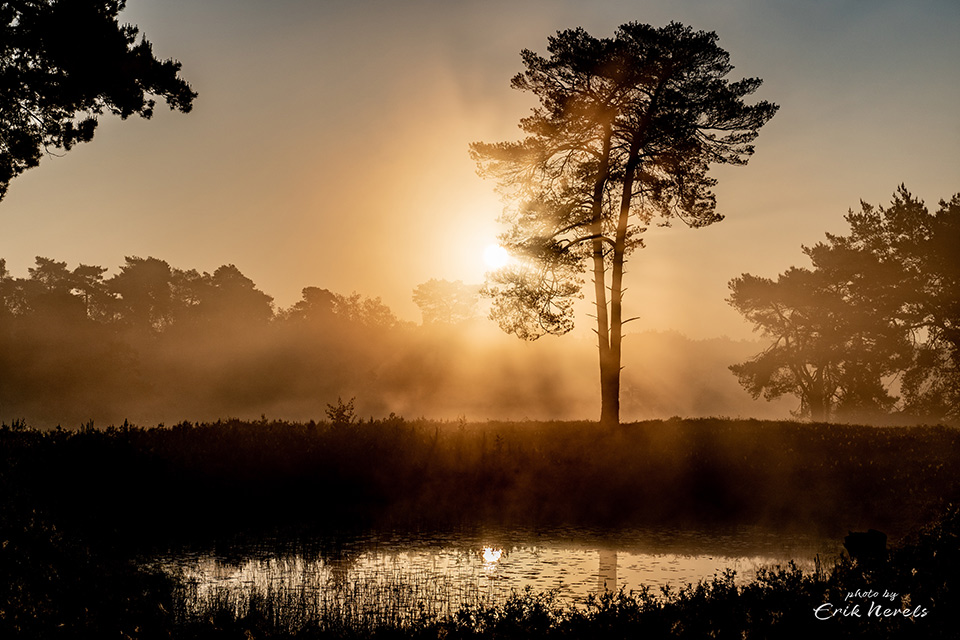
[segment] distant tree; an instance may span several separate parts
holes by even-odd
[[[865,275],[879,281],[862,303],[883,310],[893,324],[907,331],[915,348],[912,363],[904,374],[901,387],[905,411],[931,419],[960,417],[960,263],[957,259],[957,249],[960,245],[960,193],[948,201],[940,200],[938,211],[932,212],[902,184],[897,190],[889,207],[874,206],[861,202],[860,212],[849,212],[846,218],[850,226],[850,234],[846,236],[827,236],[828,242],[820,247],[822,251],[844,251],[856,253],[873,266]]]
[[[35,262],[36,266],[28,269],[29,280],[22,283],[26,305],[35,317],[42,317],[46,320],[54,320],[60,323],[67,322],[78,322],[87,316],[85,305],[80,297],[73,294],[76,282],[65,262],[60,262],[37,256]]]
[[[942,203],[934,215],[901,184],[889,208],[877,207],[861,202],[860,212],[849,211],[846,217],[851,232],[847,235],[827,234],[826,241],[802,249],[812,262],[812,270],[793,268],[773,281],[746,274],[732,281],[730,303],[774,343],[751,360],[730,367],[750,393],[772,398],[791,393],[801,399],[800,412],[817,420],[828,419],[833,412],[900,409],[911,414],[935,419],[960,416],[960,287],[960,275],[955,248],[960,245],[960,195]],[[894,379],[899,383],[900,398],[892,396]]]
[[[302,299],[282,314],[284,318],[295,321],[324,322],[332,317],[337,295],[328,290],[315,287],[304,287],[302,291]]]
[[[743,101],[760,87],[761,79],[727,80],[732,68],[728,53],[717,45],[717,35],[673,23],[661,28],[631,22],[620,27],[612,38],[597,39],[580,29],[563,31],[549,39],[547,59],[527,49],[521,53],[526,70],[513,79],[512,87],[536,94],[541,106],[519,124],[528,136],[519,142],[473,144],[470,148],[483,176],[496,178],[509,205],[500,220],[510,226],[500,241],[516,258],[514,264],[492,275],[484,291],[493,298],[492,315],[504,330],[526,339],[568,332],[573,326],[573,298],[580,296],[581,273],[589,267],[593,273],[601,388],[601,424],[618,424],[623,317],[624,265],[631,251],[642,244],[640,235],[655,219],[665,225],[675,218],[694,228],[720,221],[711,189],[716,181],[707,175],[711,164],[746,164],[759,129],[776,113],[777,106],[764,100],[750,106]]]
[[[37,256],[35,259],[35,267],[28,268],[28,272],[31,280],[35,282],[47,291],[63,291],[68,292],[72,287],[71,276],[66,262],[59,262],[48,258]]]
[[[125,5],[125,0],[13,0],[0,2],[0,200],[4,196],[11,180],[27,169],[38,165],[44,151],[72,148],[75,143],[92,140],[99,115],[107,112],[126,118],[132,115],[149,118],[153,115],[156,97],[163,98],[171,109],[189,112],[196,94],[179,75],[181,63],[171,60],[160,61],[154,57],[151,44],[143,36],[137,41],[138,27],[118,24],[118,15]]]
[[[362,296],[355,292],[349,296],[334,294],[333,311],[338,320],[352,324],[358,327],[366,328],[389,329],[401,326],[401,322],[386,305],[382,303],[381,298],[371,298]]]
[[[421,312],[424,325],[447,324],[457,324],[476,317],[479,298],[480,287],[475,285],[466,285],[459,280],[453,282],[441,279],[432,279],[417,286],[413,292],[412,299],[419,308]]]
[[[12,278],[5,267],[5,261],[0,261],[0,286],[2,290],[2,307],[9,313],[23,317],[42,312],[50,314],[61,313],[73,315],[79,314],[97,320],[103,320],[105,311],[113,300],[102,281],[105,268],[81,264],[70,272],[66,263],[39,256],[35,260],[35,266],[28,268],[29,277],[25,279]]]
[[[221,266],[212,274],[195,270],[170,269],[170,324],[177,324],[192,331],[199,328],[210,329],[242,328],[249,329],[256,325],[262,325],[273,318],[273,298],[260,290],[233,264]]]
[[[316,287],[307,287],[302,290],[302,300],[280,314],[285,320],[297,322],[307,322],[321,326],[332,322],[345,326],[353,326],[357,328],[365,328],[386,329],[399,327],[402,323],[393,313],[388,306],[384,305],[379,297],[375,298],[364,297],[357,293],[346,296]]]
[[[104,278],[107,269],[103,267],[79,264],[71,273],[72,289],[73,293],[79,296],[83,302],[84,308],[88,317],[98,320],[108,320],[114,298],[106,288]]]
[[[195,324],[200,321],[202,312],[201,304],[207,295],[210,275],[206,272],[202,273],[195,269],[186,270],[170,268],[170,286],[174,309],[172,313],[174,322],[185,324]]]
[[[219,267],[212,275],[203,274],[208,285],[205,298],[200,301],[200,310],[202,315],[209,318],[228,319],[232,322],[257,323],[264,324],[273,317],[273,298],[258,289],[253,281],[242,274],[236,266],[231,264]]]
[[[0,257],[0,320],[5,320],[12,317],[14,308],[14,295],[15,287],[14,280],[6,266],[6,260]]]
[[[773,340],[769,347],[748,361],[730,367],[741,383],[755,398],[761,395],[770,400],[786,395],[794,395],[801,401],[796,415],[827,422],[836,412],[887,411],[895,401],[887,386],[888,378],[902,368],[909,346],[902,331],[869,308],[854,305],[848,290],[821,269],[790,268],[775,281],[746,274],[732,281],[730,303],[756,326],[764,337]]]
[[[172,286],[174,275],[173,271],[167,262],[153,257],[144,258],[127,256],[125,265],[121,266],[120,271],[106,282],[107,288],[118,297],[119,320],[129,327],[150,332],[159,332],[171,324],[175,315],[176,306]]]

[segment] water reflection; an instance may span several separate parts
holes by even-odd
[[[415,537],[375,534],[336,541],[303,541],[281,554],[273,542],[216,552],[173,553],[150,559],[148,563],[182,575],[195,591],[196,602],[213,599],[241,601],[252,592],[282,594],[316,608],[341,610],[353,607],[423,608],[431,613],[452,614],[462,605],[503,602],[511,593],[529,587],[535,591],[554,590],[562,601],[581,603],[588,595],[621,588],[631,592],[645,585],[655,593],[665,586],[681,587],[733,570],[739,583],[755,578],[757,568],[794,561],[811,569],[816,555],[833,558],[840,550],[835,542],[803,536],[788,537],[747,530],[708,535],[701,532],[631,531],[617,533],[566,530],[547,533],[513,530],[492,534],[420,535]]]
[[[599,551],[599,564],[598,577],[597,594],[600,595],[607,591],[617,591],[617,552],[614,550],[602,548]]]
[[[499,561],[503,553],[503,549],[494,549],[490,547],[485,547],[482,551],[482,556],[485,567],[495,568],[496,563]]]

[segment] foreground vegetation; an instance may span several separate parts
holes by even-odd
[[[438,423],[397,418],[359,423],[342,404],[322,423],[228,422],[145,429],[133,427],[42,432],[18,424],[0,429],[0,638],[125,637],[141,638],[346,637],[703,637],[710,628],[723,637],[781,637],[816,634],[840,637],[949,637],[960,546],[960,476],[957,472],[960,432],[944,427],[884,428],[713,419],[652,421],[599,432],[596,423]],[[888,557],[868,566],[844,560],[831,569],[806,574],[793,567],[769,571],[745,586],[728,577],[670,593],[616,594],[575,610],[543,594],[524,593],[503,604],[477,604],[451,616],[429,612],[401,619],[377,610],[374,601],[357,605],[349,616],[310,609],[297,593],[253,593],[242,603],[211,599],[198,604],[190,585],[136,568],[130,560],[136,552],[183,541],[276,531],[285,536],[331,528],[449,526],[471,522],[512,524],[691,525],[759,524],[774,528],[814,528],[836,535],[873,526],[897,535],[916,523],[940,521],[905,541]],[[827,602],[847,606],[846,591],[897,591],[891,605],[927,608],[927,617],[866,618],[867,602],[861,597],[861,616],[817,622],[812,609]]]
[[[761,571],[754,582],[737,585],[732,573],[677,590],[611,593],[580,606],[560,605],[552,593],[519,592],[503,603],[467,605],[452,615],[439,615],[413,607],[403,610],[381,608],[375,594],[350,609],[310,609],[302,593],[252,592],[240,603],[214,597],[198,604],[190,587],[167,576],[148,573],[119,558],[97,553],[40,522],[31,521],[25,530],[15,532],[5,520],[0,567],[10,580],[0,583],[0,638],[52,638],[223,639],[394,638],[504,639],[519,638],[953,638],[955,633],[954,613],[960,602],[953,580],[960,567],[960,511],[951,508],[938,523],[922,529],[883,558],[864,564],[841,557],[831,569],[805,573],[793,565]]]
[[[698,525],[750,524],[776,528],[804,528],[835,535],[873,526],[893,533],[934,517],[948,501],[960,502],[960,430],[944,427],[883,428],[720,419],[649,421],[600,431],[595,423],[442,423],[391,418],[361,422],[344,410],[322,423],[245,422],[235,421],[144,429],[128,425],[107,429],[41,432],[18,426],[0,428],[3,490],[47,514],[56,525],[118,542],[168,542],[173,538],[295,528],[320,529],[378,524],[392,527],[445,526],[469,523],[620,525]]]

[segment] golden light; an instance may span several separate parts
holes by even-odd
[[[499,269],[507,265],[510,260],[510,255],[505,248],[497,244],[490,244],[483,250],[483,260],[485,265],[491,269]]]
[[[491,547],[485,547],[482,552],[482,557],[485,564],[493,564],[499,561],[503,553],[502,549],[494,549]]]

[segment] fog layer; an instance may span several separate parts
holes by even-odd
[[[275,309],[271,298],[231,264],[211,274],[173,268],[161,259],[132,257],[110,277],[106,269],[39,258],[27,278],[13,278],[0,262],[0,420],[23,420],[36,427],[73,427],[93,421],[100,426],[130,421],[141,425],[227,418],[323,419],[328,405],[353,398],[360,417],[399,416],[457,420],[595,419],[599,406],[595,343],[572,336],[526,343],[505,335],[479,313],[470,319],[433,317],[424,325],[402,322],[378,299],[336,293],[317,287],[305,287],[301,301],[287,309]],[[692,341],[676,333],[638,333],[625,339],[623,419],[720,415],[771,418],[788,416],[788,405],[753,401],[727,368],[759,350],[756,343],[724,339]]]

